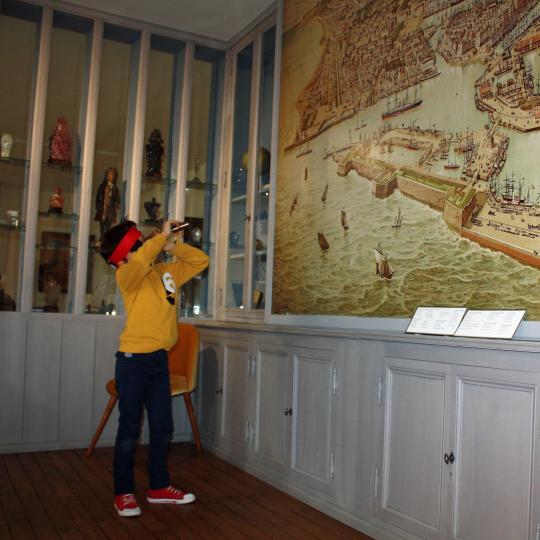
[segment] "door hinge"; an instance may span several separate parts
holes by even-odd
[[[219,290],[219,305],[221,306],[223,303],[223,290],[221,287]]]
[[[335,459],[334,452],[331,452],[330,455],[330,478],[331,480],[334,479],[335,473]]]
[[[333,370],[333,375],[332,390],[332,394],[335,395],[336,395],[337,387],[338,386],[337,379],[337,368],[334,367]]]
[[[255,376],[256,364],[256,359],[255,355],[250,355],[248,363],[248,377],[253,377]]]
[[[249,445],[254,446],[255,429],[253,424],[250,423],[249,441]]]
[[[245,440],[248,444],[249,443],[250,431],[250,424],[247,420],[245,423]]]
[[[383,378],[381,375],[378,379],[378,387],[377,404],[380,405],[382,404],[383,400]]]
[[[223,188],[226,189],[227,187],[228,175],[228,171],[224,171],[223,180]]]
[[[536,535],[535,540],[540,540],[540,523],[537,523],[536,530]]]
[[[379,486],[379,470],[377,467],[375,470],[374,481],[374,483],[373,498],[376,499],[378,498]]]

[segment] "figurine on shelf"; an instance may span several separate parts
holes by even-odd
[[[53,132],[49,139],[49,163],[60,165],[64,167],[71,167],[71,152],[72,142],[66,117],[59,117],[56,122]]]
[[[9,159],[11,154],[11,150],[13,145],[13,139],[10,133],[4,133],[0,139],[0,144],[1,150],[0,157],[3,159]]]
[[[16,311],[16,305],[14,301],[10,295],[6,293],[4,289],[4,285],[1,272],[0,275],[0,311]]]
[[[56,187],[52,194],[50,195],[49,200],[49,206],[48,213],[55,213],[62,214],[63,212],[64,196],[63,196],[61,187]]]
[[[162,176],[161,170],[164,151],[163,140],[159,129],[154,129],[152,132],[146,145],[146,151],[147,169],[145,175],[148,177],[160,179]]]
[[[117,183],[118,173],[117,169],[113,167],[109,167],[105,171],[103,180],[98,188],[95,201],[95,213],[94,220],[100,222],[100,241],[102,240],[105,233],[116,223],[118,211],[120,207],[120,192]]]
[[[45,300],[45,304],[43,310],[46,312],[59,312],[59,302],[61,287],[57,280],[52,276],[47,276],[44,286]]]
[[[199,158],[195,156],[194,161],[194,170],[195,174],[191,181],[191,184],[200,184],[201,182],[200,178],[199,178],[198,174],[200,167]]]
[[[151,201],[147,201],[144,203],[144,207],[149,217],[146,220],[146,222],[158,222],[160,219],[160,210],[161,204],[153,197]]]

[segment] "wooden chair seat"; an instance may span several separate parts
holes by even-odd
[[[183,395],[198,453],[202,452],[198,427],[190,395],[196,386],[199,350],[199,337],[197,328],[193,325],[185,323],[178,323],[178,330],[179,338],[177,344],[168,352],[169,362],[171,396]],[[110,379],[105,386],[110,397],[92,440],[86,453],[87,457],[91,455],[117,401],[116,379]]]

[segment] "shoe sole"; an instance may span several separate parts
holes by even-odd
[[[140,515],[141,515],[141,508],[133,509],[119,510],[116,506],[115,504],[114,507],[120,517],[136,517]]]
[[[154,504],[187,504],[192,503],[196,499],[194,495],[190,494],[186,494],[183,499],[156,499],[147,497],[147,502]]]

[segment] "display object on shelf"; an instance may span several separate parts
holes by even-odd
[[[98,188],[95,201],[95,212],[94,221],[100,222],[100,242],[105,234],[116,222],[121,203],[120,192],[117,185],[118,173],[117,169],[113,167],[109,167],[105,171],[103,180]]]
[[[263,306],[264,294],[263,292],[258,289],[255,288],[253,291],[253,306],[255,309],[259,309]]]
[[[45,304],[43,307],[43,312],[51,312],[55,313],[59,312],[59,304],[61,289],[60,285],[54,276],[49,275],[46,279],[44,286],[45,300]]]
[[[237,246],[240,239],[240,235],[239,233],[235,231],[231,231],[231,232],[229,235],[229,243],[230,247],[235,247]]]
[[[269,150],[261,146],[260,145],[258,152],[258,173],[261,177],[269,173],[270,167],[270,160],[271,156]],[[242,167],[246,170],[248,169],[249,153],[245,152],[242,157]]]
[[[199,178],[198,174],[200,167],[200,162],[198,157],[194,157],[194,172],[195,174],[191,181],[192,184],[200,184],[201,182],[200,178]]]
[[[190,242],[195,244],[199,244],[202,242],[203,228],[203,218],[197,217],[192,217],[186,216],[185,221],[189,223],[189,228],[184,231],[184,242]]]
[[[8,224],[8,225],[12,226],[17,227],[19,223],[19,212],[16,210],[8,210],[6,213]]]
[[[0,272],[0,311],[16,311],[16,306],[15,302],[11,296],[5,292],[2,274]]]
[[[4,133],[0,139],[0,157],[3,159],[9,159],[11,155],[11,152],[13,144],[13,139],[10,133]]]
[[[70,244],[71,235],[67,233],[47,231],[43,231],[41,238],[41,246],[39,260],[38,287],[38,291],[42,293],[47,293],[47,287],[51,287],[52,281],[56,282],[59,286],[61,293],[67,293],[68,289],[70,252],[69,248]],[[53,304],[45,298],[46,302],[51,305]]]
[[[56,121],[54,129],[49,139],[49,163],[60,165],[64,167],[72,167],[71,154],[72,142],[66,117],[59,117]]]
[[[64,196],[63,196],[61,187],[56,187],[52,193],[49,198],[49,207],[48,212],[53,213],[62,214],[63,212]]]
[[[164,151],[163,140],[159,129],[154,129],[150,135],[148,143],[146,145],[146,151],[147,169],[145,175],[150,178],[161,179],[163,175],[161,171]]]
[[[160,219],[161,210],[160,212],[161,203],[157,201],[154,196],[151,201],[147,201],[144,203],[144,207],[149,217],[144,222],[150,223],[155,222],[159,222],[161,218]]]
[[[200,244],[202,241],[202,231],[200,228],[196,227],[191,230],[190,234],[191,240],[194,244]]]

